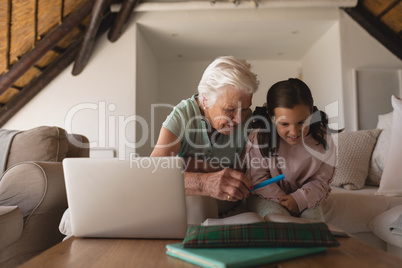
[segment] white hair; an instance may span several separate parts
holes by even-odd
[[[223,87],[230,86],[237,90],[243,91],[245,93],[253,94],[257,91],[259,83],[257,79],[257,75],[251,72],[251,66],[245,59],[238,59],[232,56],[224,56],[215,59],[205,70],[198,87],[199,99],[202,104],[205,101],[206,106],[213,106],[219,96],[222,92]]]

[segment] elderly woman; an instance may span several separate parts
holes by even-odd
[[[188,224],[198,224],[207,217],[215,217],[237,207],[237,202],[248,196],[252,183],[243,173],[233,169],[239,159],[248,138],[247,123],[252,114],[250,109],[252,97],[258,87],[258,82],[255,74],[250,71],[251,66],[246,61],[229,56],[218,58],[207,67],[198,86],[198,93],[177,105],[162,125],[157,145],[150,156],[171,156],[176,155],[186,158],[187,170],[184,175],[187,198],[188,216]],[[60,231],[68,237],[72,235],[71,227],[69,223],[69,214],[68,209],[64,214],[59,227]],[[231,202],[214,202],[217,200],[229,201]]]
[[[210,196],[216,199],[234,202],[244,199],[249,195],[249,189],[253,188],[251,180],[241,172],[234,169],[236,162],[240,157],[247,140],[247,123],[251,117],[250,107],[252,103],[252,97],[258,87],[258,81],[256,75],[250,70],[251,66],[244,60],[235,58],[231,56],[219,57],[209,65],[205,71],[198,86],[198,93],[178,104],[164,122],[155,148],[150,156],[169,156],[176,155],[186,158],[189,164],[184,175],[186,195]]]

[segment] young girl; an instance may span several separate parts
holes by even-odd
[[[336,159],[336,148],[329,134],[331,132],[338,132],[329,129],[327,115],[314,106],[311,91],[305,83],[298,79],[289,79],[275,84],[268,90],[266,107],[257,107],[254,113],[254,128],[259,128],[249,134],[249,140],[245,150],[246,175],[250,177],[255,184],[284,173],[285,179],[253,191],[247,201],[248,209],[258,213],[263,217],[271,213],[285,214],[305,218],[324,221],[323,213],[319,204],[327,197],[330,191],[330,183],[334,174]]]

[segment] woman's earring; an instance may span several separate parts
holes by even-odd
[[[204,107],[204,111],[206,109],[205,105]]]

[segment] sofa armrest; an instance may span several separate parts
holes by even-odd
[[[49,210],[65,210],[67,207],[67,202],[62,164],[59,162],[23,162],[13,166],[4,172],[0,180],[0,206],[18,206],[26,222],[35,211],[38,213],[45,213]]]
[[[89,150],[90,146],[89,140],[84,136],[79,134],[69,134],[67,135],[68,141],[68,151],[66,157],[89,157],[90,149]]]
[[[20,237],[22,233],[23,229],[23,218],[21,212],[17,206],[0,206],[0,252],[4,248],[16,242]]]

